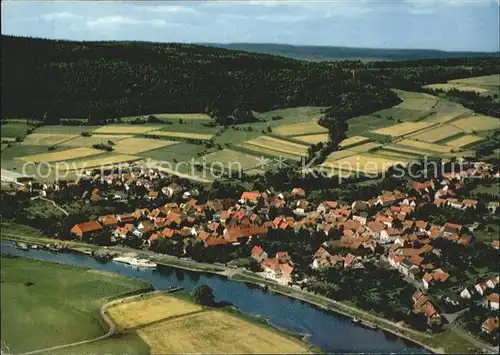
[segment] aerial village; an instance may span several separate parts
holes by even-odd
[[[439,208],[450,208],[462,211],[475,209],[482,204],[478,200],[456,198],[457,192],[468,181],[483,179],[498,179],[500,174],[487,164],[478,163],[461,173],[445,173],[441,180],[434,179],[412,183],[408,192],[384,191],[373,199],[352,201],[345,203],[329,200],[314,204],[308,201],[307,191],[298,187],[282,192],[272,191],[247,191],[233,199],[209,199],[204,203],[198,203],[199,190],[193,188],[187,189],[175,182],[159,188],[155,181],[161,180],[162,172],[146,169],[102,176],[88,172],[89,181],[98,181],[89,194],[87,190],[81,198],[88,201],[98,201],[103,199],[120,200],[127,199],[126,191],[137,190],[138,185],[144,190],[143,199],[154,202],[160,197],[173,201],[152,209],[139,208],[124,214],[104,215],[74,225],[71,230],[73,237],[86,241],[92,240],[92,235],[108,231],[111,245],[132,238],[140,241],[138,248],[151,248],[163,240],[178,246],[179,256],[184,256],[195,244],[207,249],[230,245],[236,248],[246,246],[251,253],[247,256],[260,265],[259,275],[282,285],[292,285],[305,281],[293,276],[297,267],[285,243],[280,244],[281,249],[273,254],[262,245],[268,234],[274,231],[324,233],[325,242],[310,256],[310,270],[362,268],[368,263],[397,270],[402,278],[418,290],[412,295],[413,312],[425,315],[429,326],[440,326],[445,320],[428,293],[435,289],[450,287],[450,280],[454,280],[454,294],[447,293],[445,301],[453,305],[476,303],[488,310],[499,310],[499,274],[484,279],[468,280],[465,287],[462,275],[448,269],[442,259],[447,251],[435,247],[436,241],[445,240],[464,249],[475,243],[474,225],[464,225],[448,222],[438,225],[423,219],[414,219],[415,211],[430,205]],[[30,183],[23,188],[33,191],[39,187],[42,197],[52,190],[59,191],[78,184],[74,182],[38,185]],[[493,335],[498,329],[498,317],[489,317],[482,320],[482,332]],[[482,206],[486,214],[498,214],[498,202],[492,202]],[[104,196],[103,191],[109,187],[117,188],[121,193]],[[499,240],[494,240],[487,245],[494,250],[499,250]]]

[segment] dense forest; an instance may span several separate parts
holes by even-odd
[[[103,119],[140,114],[175,112],[206,112],[217,118],[231,116],[238,120],[237,113],[309,105],[334,107],[322,123],[330,127],[337,125],[332,119],[339,117],[343,119],[391,106],[400,100],[388,88],[393,87],[406,88],[466,76],[500,72],[499,60],[495,58],[470,59],[468,65],[464,65],[464,60],[366,63],[360,61],[310,62],[263,54],[243,52],[186,44],[134,42],[78,42],[2,36],[2,117],[61,118],[90,118],[94,123]],[[356,80],[353,79],[352,69],[356,69]],[[241,119],[248,119],[244,113]]]

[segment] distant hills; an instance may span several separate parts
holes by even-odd
[[[277,55],[298,59],[314,61],[350,60],[373,61],[400,61],[430,59],[442,59],[468,57],[499,56],[500,52],[453,52],[437,50],[415,49],[390,49],[368,48],[345,47],[329,46],[311,46],[280,44],[252,43],[197,43],[200,45],[236,50]]]

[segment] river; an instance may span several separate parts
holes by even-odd
[[[267,318],[272,324],[290,331],[306,335],[308,341],[318,346],[328,353],[357,353],[361,352],[380,353],[428,353],[425,349],[381,330],[372,330],[352,323],[350,319],[336,313],[324,310],[305,302],[271,292],[267,292],[256,286],[231,280],[221,276],[169,267],[161,267],[157,269],[139,269],[123,264],[115,262],[100,262],[89,256],[83,254],[67,253],[56,253],[43,250],[33,250],[23,251],[18,249],[9,241],[1,240],[1,253],[29,257],[41,260],[52,261],[111,272],[131,277],[139,278],[150,283],[158,290],[166,289],[170,286],[180,285],[184,287],[183,292],[190,293],[197,285],[206,284],[213,289],[217,301],[228,301],[243,312]]]

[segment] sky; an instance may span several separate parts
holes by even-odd
[[[59,39],[84,40],[134,40],[160,42],[182,42],[195,43],[218,42],[223,43],[240,42],[384,48],[407,48],[474,51],[499,51],[499,0],[355,0],[315,1],[310,0],[294,1],[216,1],[122,1],[40,1],[4,0],[2,4],[2,34]]]

